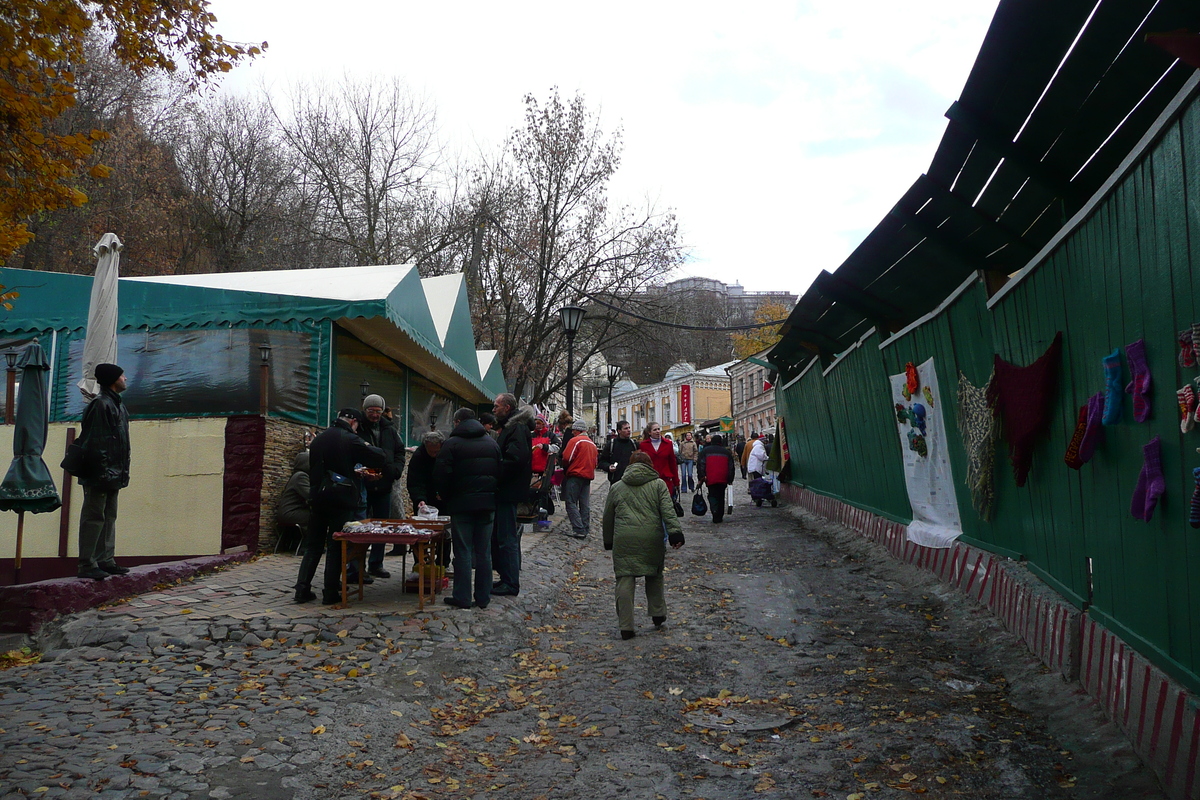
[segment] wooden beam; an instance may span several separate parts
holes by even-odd
[[[1073,207],[1077,207],[1082,201],[1075,188],[1068,179],[1044,166],[1037,156],[1002,134],[997,133],[997,126],[983,115],[964,106],[961,101],[955,101],[945,115],[951,121],[961,126],[977,139],[1027,175]]]
[[[897,330],[902,326],[903,312],[888,302],[823,269],[811,286],[822,295],[862,315],[868,322],[881,331]]]
[[[923,173],[918,179],[917,184],[932,198],[936,197],[944,200],[955,210],[970,217],[1003,239],[1015,248],[1020,250],[1026,261],[1036,253],[1036,249],[1026,242],[1017,231],[981,212],[966,200]]]

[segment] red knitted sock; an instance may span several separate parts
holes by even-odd
[[[1193,427],[1195,422],[1194,417],[1196,410],[1197,400],[1195,392],[1191,384],[1189,384],[1177,390],[1177,399],[1181,417],[1180,428],[1182,433],[1188,433]]]
[[[1080,456],[1080,446],[1087,428],[1088,414],[1088,406],[1085,404],[1079,408],[1075,430],[1064,457],[1065,463],[1072,469],[1079,470],[1085,462]]]

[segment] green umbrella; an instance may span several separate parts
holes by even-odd
[[[61,506],[61,501],[55,484],[42,458],[48,431],[47,377],[49,365],[44,352],[35,338],[27,347],[19,366],[22,372],[14,426],[13,447],[14,458],[0,487],[0,510],[18,511],[18,525],[14,569],[20,571],[24,512],[41,513],[54,511]]]

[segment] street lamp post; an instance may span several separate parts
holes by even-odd
[[[607,429],[614,429],[612,417],[612,397],[614,385],[621,375],[622,369],[619,365],[609,364],[607,370],[607,375],[609,384],[608,389],[607,416]]]
[[[586,311],[583,307],[572,306],[566,306],[559,309],[561,321],[568,340],[566,391],[567,395],[566,400],[568,413],[574,416],[573,407],[573,382],[574,378],[573,349],[573,343]]]
[[[270,354],[272,349],[270,345],[259,345],[260,357],[260,414],[265,417],[268,413],[269,385],[269,364]]]

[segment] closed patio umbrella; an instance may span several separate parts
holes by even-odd
[[[27,346],[20,364],[21,376],[13,434],[13,460],[0,486],[0,510],[18,511],[18,522],[14,568],[18,577],[21,564],[24,512],[43,513],[54,511],[62,504],[55,484],[41,456],[46,443],[48,426],[48,380],[49,362],[36,338]]]
[[[98,261],[91,292],[82,362],[83,375],[77,385],[86,400],[90,401],[100,393],[100,387],[94,378],[94,370],[97,364],[117,362],[117,345],[116,334],[118,307],[118,284],[120,253],[124,246],[114,233],[106,233],[93,249]]]

